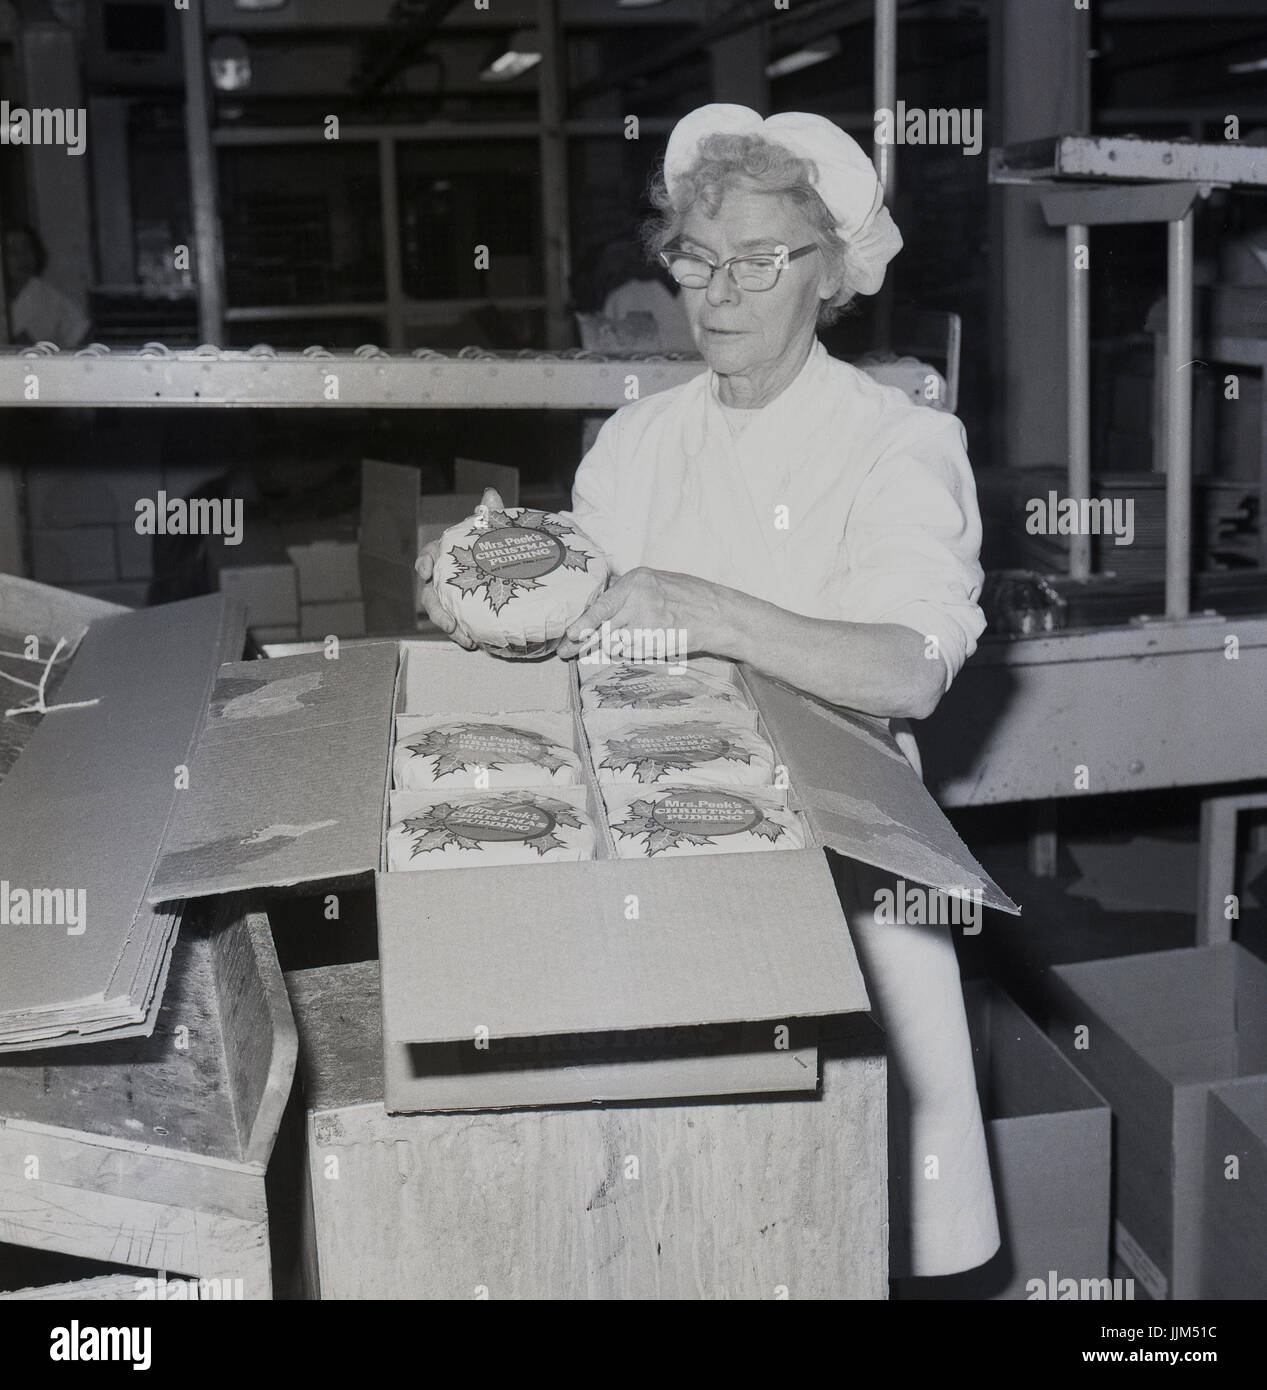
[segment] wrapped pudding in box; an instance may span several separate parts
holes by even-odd
[[[393,769],[396,790],[465,789],[480,790],[504,787],[573,786],[584,783],[581,761],[574,749],[573,723],[567,715],[555,712],[532,712],[494,718],[479,715],[397,716]]]
[[[767,739],[760,732],[729,721],[650,712],[637,715],[592,715],[585,721],[595,775],[600,783],[647,786],[680,785],[721,785],[770,786],[774,780],[775,755]]]
[[[624,786],[603,788],[608,825],[617,855],[629,859],[653,859],[665,856],[714,854],[806,848],[806,837],[799,818],[774,788],[674,786],[645,790]]]
[[[755,722],[755,712],[723,662],[695,662],[677,665],[655,662],[578,665],[582,712],[663,710],[684,713],[723,714],[750,724]]]
[[[502,864],[532,864],[589,860],[594,857],[596,837],[593,821],[585,808],[583,793],[547,792],[524,788],[499,791],[458,793],[441,800],[419,793],[393,793],[390,800],[387,854],[389,870],[474,867]]]

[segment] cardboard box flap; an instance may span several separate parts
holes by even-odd
[[[206,722],[189,770],[189,787],[179,794],[149,895],[150,902],[341,878],[372,871],[379,866],[398,651],[394,642],[343,646],[337,660],[320,653],[221,665],[212,692]]]
[[[519,470],[516,466],[495,464],[463,457],[457,457],[454,466],[454,492],[458,494],[477,494],[477,502],[485,489],[491,487],[498,491],[505,506],[518,506],[520,481]]]
[[[416,468],[365,458],[362,462],[360,556],[360,581],[368,632],[400,632],[416,630],[419,588],[414,567],[418,549],[420,475]]]
[[[831,707],[746,667],[743,673],[757,700],[801,806],[820,841],[841,854],[918,883],[962,896],[978,890],[986,906],[1019,915],[1019,909],[973,858],[902,753],[883,721]]]
[[[491,1038],[521,1038],[811,1017],[868,1010],[867,994],[826,862],[819,853],[788,853],[676,858],[662,862],[618,861],[387,873],[376,881],[386,1038],[394,1043],[424,1044],[472,1040],[483,1026]]]

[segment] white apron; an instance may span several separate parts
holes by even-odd
[[[950,681],[973,650],[985,622],[975,602],[980,590],[980,523],[961,425],[953,417],[912,405],[902,392],[877,385],[815,344],[800,374],[771,404],[742,418],[720,406],[712,373],[621,410],[607,422],[577,473],[573,514],[578,525],[607,551],[616,574],[640,566],[694,574],[808,616],[849,621],[896,622],[937,637]],[[996,1253],[999,1233],[958,969],[948,928],[876,924],[872,915],[875,889],[894,879],[856,864],[844,892],[846,913],[875,1011],[889,1038],[891,1275],[941,1275],[975,1267]],[[910,731],[899,721],[894,733],[918,772],[920,763]]]

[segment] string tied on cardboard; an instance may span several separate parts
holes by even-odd
[[[35,713],[42,715],[55,711],[87,707],[99,704],[99,698],[74,702],[67,702],[50,705],[46,703],[45,695],[47,683],[52,670],[67,643],[64,638],[59,638],[50,656],[44,661],[37,657],[15,652],[0,652],[0,656],[34,662],[43,666],[38,682],[27,681],[2,670],[0,676],[24,688],[35,692],[34,698],[28,700],[22,704],[5,710],[5,716],[9,717],[20,714]]]

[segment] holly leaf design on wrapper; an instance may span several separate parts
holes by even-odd
[[[405,818],[401,823],[406,834],[416,836],[411,849],[411,858],[453,845],[461,849],[483,851],[483,841],[452,829],[448,822],[470,808],[468,804],[440,802],[417,816]],[[540,856],[565,845],[564,839],[555,833],[555,827],[560,825],[581,829],[583,822],[573,808],[566,803],[547,798],[527,798],[516,794],[480,800],[477,805],[482,808],[504,808],[511,810],[525,806],[548,812],[554,824],[547,833],[523,837],[523,842],[532,846]]]
[[[601,707],[612,706],[624,708],[671,709],[690,703],[696,694],[688,683],[679,678],[658,673],[653,676],[634,667],[628,667],[599,678],[595,683],[596,702]],[[660,688],[649,692],[637,689],[649,681],[660,681]],[[668,683],[676,679],[680,681],[680,688],[675,689]]]
[[[452,553],[458,567],[454,575],[447,581],[463,593],[473,592],[487,582],[488,576],[483,574],[474,564],[473,554],[470,548],[455,548]]]
[[[452,843],[463,849],[480,849],[480,841],[455,833],[446,826],[445,819],[457,809],[449,803],[438,803],[422,815],[404,819],[402,825],[407,834],[416,835],[411,850],[411,858],[435,850],[442,850]]]
[[[626,738],[611,738],[606,741],[607,753],[598,766],[616,771],[633,765],[635,780],[646,784],[660,781],[673,772],[689,770],[708,762],[733,761],[751,765],[752,753],[704,721],[662,725],[655,729],[636,730]],[[673,749],[661,748],[648,750],[646,745],[657,735],[668,738],[695,737],[708,740],[710,747]]]
[[[641,798],[630,803],[626,820],[611,825],[612,832],[630,839],[645,837],[644,850],[647,858],[685,844],[700,846],[716,844],[716,837],[695,834],[667,826],[655,819],[654,813],[658,802],[650,798]],[[784,828],[763,815],[750,831],[774,842],[784,833]]]
[[[562,803],[544,802],[540,803],[550,810],[557,825],[563,825],[573,828],[581,828],[583,823],[573,810]],[[564,847],[565,843],[564,839],[552,832],[548,835],[536,837],[530,842],[540,855],[544,855],[551,849]],[[553,809],[557,805],[559,809]]]
[[[543,587],[537,579],[490,574],[477,564],[473,547],[453,547],[451,555],[457,570],[447,581],[465,595],[483,588],[488,606],[498,615],[519,593]],[[481,529],[483,534],[512,527],[540,531],[559,542],[563,552],[559,567],[584,572],[593,558],[588,551],[570,546],[567,539],[577,534],[563,522],[538,509],[524,508],[514,518],[503,511],[489,511],[486,524]]]
[[[774,842],[784,833],[784,827],[775,822],[763,817],[761,821],[751,829],[751,833]]]
[[[463,746],[463,741],[482,734],[488,736],[488,727],[475,723],[446,726],[424,731],[403,746],[417,757],[436,757],[434,780],[473,768],[498,771],[511,761],[530,761],[552,773],[567,766],[568,762],[542,734],[508,726],[493,730],[492,737],[505,734],[530,745],[522,749],[499,754],[487,749],[477,753]]]

